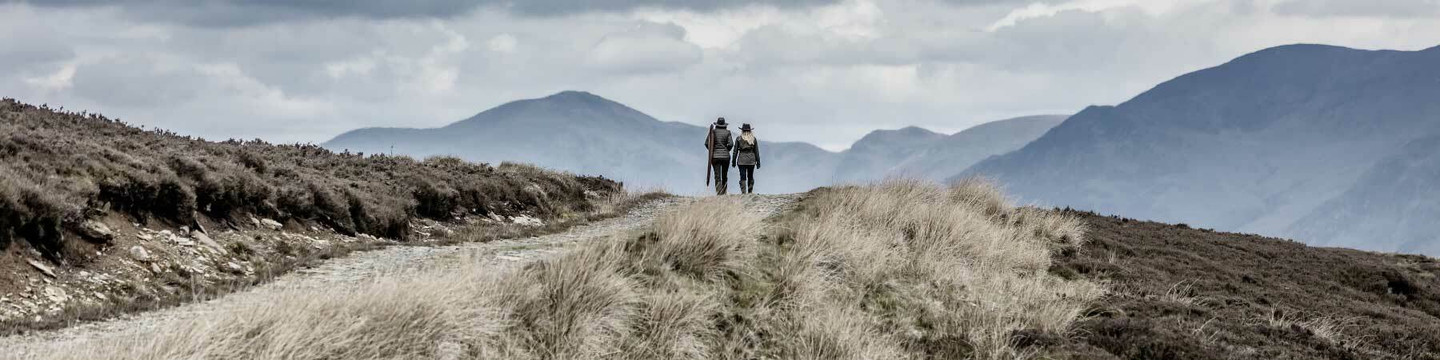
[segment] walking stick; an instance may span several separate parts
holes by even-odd
[[[711,167],[710,160],[711,156],[713,156],[713,151],[715,146],[714,129],[715,129],[714,124],[710,124],[706,142],[707,146],[707,152],[705,156],[705,163],[706,173],[705,178],[707,187],[710,186],[713,165]]]

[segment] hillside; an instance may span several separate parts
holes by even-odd
[[[1104,287],[1084,279],[1067,280],[1048,272],[1051,257],[1083,244],[1082,224],[1072,216],[1009,206],[994,188],[974,181],[947,188],[923,182],[890,182],[876,186],[829,188],[797,195],[750,195],[686,199],[634,230],[590,237],[558,253],[506,266],[482,260],[491,254],[479,253],[467,261],[323,289],[279,288],[255,300],[214,308],[198,317],[189,312],[146,329],[126,328],[65,342],[35,337],[15,344],[0,359],[53,359],[213,358],[249,354],[272,354],[285,359],[860,359],[1024,359],[1034,353],[1018,347],[1013,335],[1063,336]]]
[[[1291,241],[1066,210],[1011,206],[995,187],[969,179],[947,187],[916,181],[891,181],[871,186],[823,188],[805,194],[678,198],[624,216],[624,220],[554,237],[567,248],[538,247],[532,242],[494,244],[454,262],[416,256],[417,271],[372,275],[364,281],[328,279],[326,272],[356,267],[345,261],[311,277],[322,286],[273,286],[177,312],[171,317],[141,317],[122,326],[77,329],[67,335],[0,338],[0,359],[58,359],[204,358],[277,353],[288,359],[381,358],[523,359],[544,358],[661,359],[791,358],[964,359],[1438,359],[1440,342],[1440,261],[1429,257],[1313,247]]]
[[[1400,152],[1403,145],[1424,136],[1440,133],[1440,81],[1440,47],[1421,51],[1368,51],[1320,45],[1293,45],[1262,50],[1216,67],[1187,74],[1161,84],[1117,106],[1092,106],[1073,116],[1033,142],[1016,151],[978,163],[960,176],[981,175],[995,178],[1020,199],[1171,222],[1183,222],[1208,227],[1306,239],[1301,219],[1331,216],[1325,206],[1357,206],[1358,201],[1335,200],[1364,180],[1364,175],[1384,159]],[[1398,241],[1372,238],[1375,234],[1349,232],[1318,240],[1327,245],[1390,251],[1422,251],[1425,247]],[[1331,225],[1353,228],[1382,228],[1388,218],[1359,209],[1347,209],[1353,222]],[[1399,209],[1421,206],[1424,187],[1409,187],[1394,195]],[[1428,225],[1414,224],[1423,233]]]
[[[1063,277],[1108,283],[1109,293],[1094,302],[1086,318],[1078,321],[1071,337],[1024,336],[1016,341],[1041,347],[1055,358],[1098,359],[1440,359],[1440,260],[1424,256],[1384,254],[1346,249],[1313,247],[1292,241],[1070,211],[1088,225],[1087,242],[1079,251],[1056,257],[1050,271]]]
[[[405,157],[335,153],[313,145],[274,145],[258,141],[211,142],[158,130],[146,131],[100,115],[62,112],[5,99],[0,105],[0,257],[0,333],[25,328],[27,323],[44,323],[156,306],[262,281],[313,259],[400,241],[445,241],[451,233],[486,224],[537,223],[582,218],[622,191],[620,184],[603,178],[562,174],[518,164],[487,165],[467,163],[453,158],[433,158],[420,161]]]
[[[630,184],[632,188],[661,187],[680,193],[702,193],[705,187],[704,128],[675,122],[663,122],[619,103],[586,92],[566,91],[542,98],[510,102],[441,128],[423,129],[367,128],[342,134],[324,144],[326,148],[372,153],[394,152],[418,157],[448,155],[478,162],[520,161],[573,172],[604,175]],[[769,193],[803,191],[822,184],[806,169],[828,172],[834,154],[808,144],[763,142],[766,169],[796,169],[796,171],[765,171],[757,185],[759,191]]]

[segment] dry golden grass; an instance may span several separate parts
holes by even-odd
[[[817,190],[797,209],[768,222],[752,213],[735,197],[709,198],[662,216],[646,231],[597,242],[502,273],[488,275],[480,266],[412,281],[382,280],[359,289],[287,294],[273,301],[233,308],[214,318],[168,325],[163,331],[66,344],[28,355],[43,359],[401,359],[424,358],[465,359],[752,359],[756,358],[861,359],[948,358],[1007,359],[1030,357],[1035,350],[1016,348],[1013,339],[1018,331],[1038,331],[1061,336],[1103,288],[1090,282],[1061,280],[1046,272],[1053,249],[1078,246],[1085,230],[1077,220],[1032,209],[1011,207],[991,185],[969,180],[948,188],[923,182],[891,181],[879,185]]]
[[[1078,246],[1083,239],[1083,226],[1078,220],[1028,208],[1011,208],[996,188],[978,180],[962,181],[947,189],[923,182],[898,180],[871,187],[837,189],[819,195],[807,202],[800,216],[789,221],[795,243],[780,255],[794,259],[783,262],[808,264],[806,271],[776,272],[780,283],[803,283],[791,297],[802,311],[834,312],[826,308],[845,308],[857,317],[870,317],[870,333],[850,336],[847,342],[859,344],[891,336],[888,356],[879,357],[1000,358],[1024,357],[1028,354],[1013,347],[1012,336],[1019,330],[1037,330],[1062,335],[1088,304],[1103,292],[1099,286],[1086,282],[1064,280],[1048,275],[1051,249]],[[873,346],[864,351],[850,351],[844,358],[874,358]]]

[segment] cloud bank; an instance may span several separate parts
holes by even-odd
[[[122,1],[0,2],[0,94],[26,101],[101,112],[133,122],[213,139],[257,137],[280,142],[321,142],[343,131],[363,126],[440,126],[510,100],[538,97],[569,89],[589,91],[636,107],[665,120],[701,124],[718,116],[764,125],[766,139],[807,141],[838,150],[873,129],[916,125],[944,132],[957,131],[984,121],[1020,115],[1074,112],[1090,104],[1115,104],[1170,78],[1267,47],[1293,43],[1322,43],[1361,48],[1414,50],[1440,45],[1440,18],[1435,0],[1380,0],[1356,7],[1354,2],[1321,0],[1080,0],[1056,1],[859,0],[811,1],[479,1],[433,0],[404,3],[385,1]]]

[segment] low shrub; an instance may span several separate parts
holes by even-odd
[[[257,140],[211,142],[162,130],[142,130],[99,115],[63,112],[6,99],[0,102],[0,161],[5,164],[0,183],[0,247],[22,238],[50,257],[59,257],[65,225],[115,210],[130,215],[137,222],[161,221],[178,226],[195,224],[200,215],[222,223],[240,224],[248,216],[274,217],[278,220],[319,223],[349,235],[362,233],[399,239],[406,238],[412,218],[448,220],[461,213],[512,215],[526,212],[543,217],[588,210],[591,200],[619,191],[619,183],[554,172],[527,165],[505,164],[497,168],[453,158],[435,158],[419,161],[402,156],[339,154],[311,144],[276,145]]]

